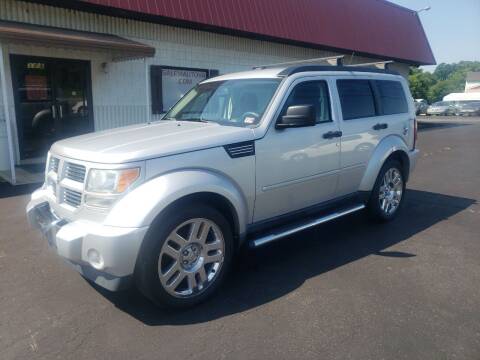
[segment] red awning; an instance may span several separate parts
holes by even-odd
[[[55,47],[106,51],[112,55],[113,60],[123,60],[149,57],[153,57],[155,53],[155,49],[153,47],[113,35],[72,30],[4,21],[0,21],[0,40],[9,42],[13,42],[31,45],[50,46]]]
[[[201,0],[82,0],[67,2],[62,6],[69,7],[68,3],[76,3],[76,8],[86,8],[91,7],[91,11],[109,13],[114,15],[138,18],[149,21],[164,22],[172,25],[193,27],[206,30],[290,43],[307,46],[340,50],[365,55],[372,55],[379,58],[397,60],[415,64],[434,64],[435,60],[419,18],[416,12],[383,0]]]

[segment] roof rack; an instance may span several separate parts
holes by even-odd
[[[254,70],[273,68],[290,66],[291,65],[310,64],[338,66],[342,65],[343,61],[344,55],[340,55],[338,56],[334,56],[318,58],[299,60],[288,62],[277,63],[273,64],[257,66],[253,67]]]
[[[294,61],[253,67],[253,69],[257,70],[282,67],[286,68],[277,75],[282,76],[288,76],[299,72],[314,71],[344,71],[367,72],[393,74],[398,75],[398,73],[390,70],[390,66],[394,61],[383,61],[346,65],[343,63],[344,55],[338,55],[340,56],[335,56]]]
[[[283,77],[287,77],[297,73],[305,72],[318,71],[330,72],[333,71],[356,72],[375,73],[383,74],[400,75],[398,72],[391,70],[385,69],[381,69],[376,67],[346,66],[336,66],[308,65],[301,66],[295,66],[289,67],[281,71],[277,76]]]

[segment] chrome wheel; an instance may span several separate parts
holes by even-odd
[[[381,185],[379,191],[379,196],[380,208],[386,215],[391,216],[398,208],[400,204],[402,198],[403,192],[403,181],[401,172],[396,168],[390,168],[385,174]]]
[[[219,227],[213,221],[203,218],[197,218],[188,220],[177,227],[169,234],[161,249],[158,261],[158,272],[161,283],[164,289],[171,295],[177,297],[186,298],[195,296],[205,291],[208,286],[213,283],[219,273],[224,261],[225,241],[222,233]]]

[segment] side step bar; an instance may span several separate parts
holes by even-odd
[[[249,244],[251,248],[257,248],[269,243],[296,233],[316,226],[333,220],[341,217],[361,210],[365,208],[365,204],[361,204],[348,208],[317,218],[313,219],[309,219],[308,221],[298,224],[298,223],[291,227],[284,227],[273,230],[273,232],[255,239],[251,240]]]

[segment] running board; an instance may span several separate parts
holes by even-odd
[[[313,219],[309,219],[308,221],[298,224],[292,227],[284,227],[276,229],[272,232],[268,234],[252,240],[249,243],[250,247],[257,248],[269,243],[296,233],[316,226],[333,220],[341,217],[361,210],[365,208],[364,204],[358,205],[335,212],[328,215]]]

